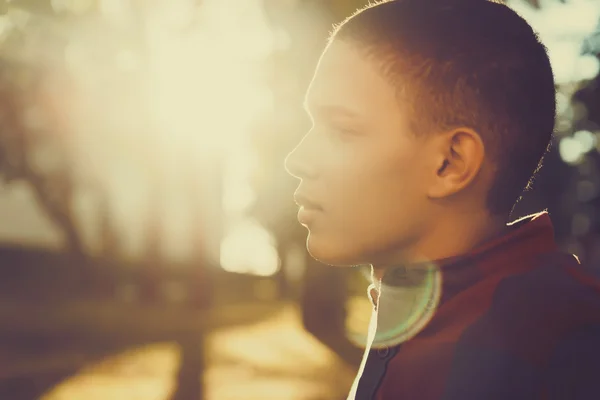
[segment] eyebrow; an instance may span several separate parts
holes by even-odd
[[[304,110],[310,115],[314,112],[314,114],[327,117],[338,117],[355,118],[359,116],[358,112],[346,107],[337,105],[316,105],[312,107],[312,113],[308,102],[304,99],[303,106]]]

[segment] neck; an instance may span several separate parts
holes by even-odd
[[[465,254],[471,250],[487,242],[495,239],[507,233],[510,228],[507,226],[508,216],[491,216],[487,213],[476,214],[470,213],[437,219],[432,229],[428,231],[426,235],[410,246],[400,249],[395,249],[388,254],[384,255],[377,261],[372,264],[373,277],[380,281],[388,268],[393,266],[414,264],[433,261]]]

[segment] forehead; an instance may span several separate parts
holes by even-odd
[[[350,43],[334,40],[321,57],[314,76],[306,95],[306,102],[309,107],[323,105],[339,105],[365,112],[378,110],[381,112],[397,110],[398,106],[395,89],[380,72],[376,61],[365,57],[356,46]]]

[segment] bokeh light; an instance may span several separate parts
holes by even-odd
[[[267,276],[275,274],[279,267],[279,260],[275,245],[275,241],[271,234],[263,227],[255,221],[243,221],[233,228],[222,243],[221,267],[230,272],[245,273],[249,273],[262,276]]]

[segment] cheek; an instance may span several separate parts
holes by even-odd
[[[381,151],[379,157],[355,157],[354,161],[346,163],[344,168],[331,169],[331,174],[328,178],[328,198],[331,209],[323,216],[323,220],[312,228],[307,242],[309,250],[314,257],[331,264],[358,264],[370,262],[364,257],[382,250],[394,243],[402,242],[405,236],[409,236],[411,227],[419,214],[417,207],[420,200],[415,171],[395,158],[387,157]]]
[[[355,162],[349,164],[342,170],[338,171],[339,179],[330,185],[332,195],[336,196],[336,201],[340,206],[339,210],[341,218],[358,223],[363,229],[376,222],[379,226],[408,208],[421,197],[422,185],[419,172],[419,166],[414,164],[412,155],[389,151],[388,155],[383,150],[379,152],[374,152],[363,158],[356,158]]]

